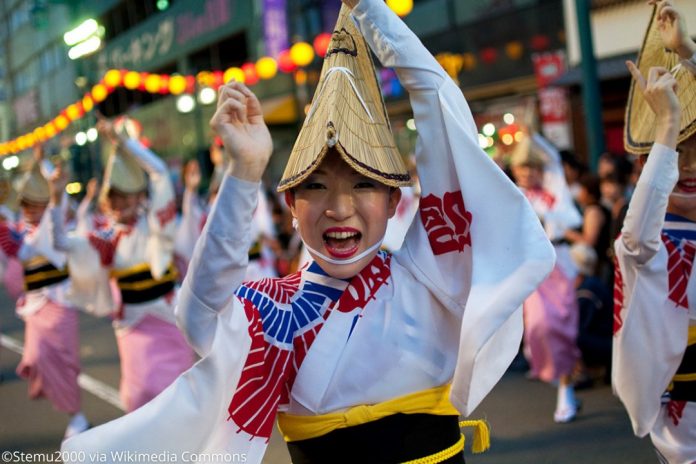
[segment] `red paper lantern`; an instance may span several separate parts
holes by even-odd
[[[485,48],[480,52],[481,60],[482,61],[487,64],[491,64],[496,61],[498,57],[498,53],[496,49],[492,47],[487,47],[489,48]]]
[[[550,40],[548,36],[541,34],[537,34],[532,37],[530,41],[530,45],[532,49],[536,51],[540,51],[548,49],[550,45]]]
[[[331,42],[332,34],[324,32],[316,36],[313,42],[313,46],[314,50],[318,56],[323,57],[325,56],[330,43]]]
[[[245,83],[250,86],[254,85],[259,82],[259,77],[254,63],[246,63],[241,66],[241,68],[244,73],[245,77]]]
[[[290,50],[282,50],[278,55],[278,68],[281,72],[285,73],[289,73],[293,71],[297,68],[290,55]]]

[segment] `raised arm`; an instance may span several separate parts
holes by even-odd
[[[410,228],[398,258],[420,275],[423,281],[455,312],[461,313],[467,300],[472,274],[471,259],[489,245],[481,241],[473,243],[474,232],[479,229],[500,250],[510,230],[528,225],[534,229],[525,235],[532,240],[546,240],[535,216],[518,190],[479,146],[477,128],[462,92],[416,36],[381,0],[363,0],[353,6],[352,15],[370,47],[383,65],[395,69],[402,84],[408,91],[418,133],[415,153],[418,175],[422,189],[419,212]],[[509,264],[512,270],[516,265],[502,255],[490,259],[501,259],[501,265]],[[494,194],[498,197],[494,204],[481,200]]]
[[[178,325],[184,332],[192,346],[201,355],[205,355],[211,346],[218,315],[222,310],[230,310],[234,302],[234,292],[243,280],[248,262],[248,250],[251,244],[250,226],[258,195],[259,184],[272,151],[272,143],[269,131],[264,122],[259,101],[253,93],[241,83],[232,82],[220,88],[217,109],[210,124],[223,141],[226,155],[233,161],[227,171],[214,206],[200,238],[197,242],[181,291],[176,313]]]
[[[678,179],[678,154],[676,150],[681,114],[681,109],[675,92],[677,83],[675,79],[665,68],[652,67],[646,79],[632,62],[626,62],[636,82],[637,90],[642,92],[648,104],[656,115],[656,125],[655,142],[637,184],[628,209],[622,230],[621,239],[614,244],[619,258],[633,259],[638,265],[648,261],[658,252],[661,241],[660,236],[669,197]]]

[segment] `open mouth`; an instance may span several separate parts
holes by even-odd
[[[326,230],[322,236],[323,237],[324,245],[329,254],[336,258],[348,258],[355,254],[358,250],[362,235],[357,229],[341,227],[343,228],[334,227]]]
[[[680,180],[677,184],[677,189],[682,192],[687,193],[696,193],[696,178],[691,178],[687,179]]]

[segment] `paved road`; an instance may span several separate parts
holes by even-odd
[[[526,380],[522,372],[510,371],[503,378],[473,416],[487,418],[492,427],[492,449],[485,454],[473,455],[467,450],[467,463],[525,464],[626,463],[637,464],[657,462],[648,439],[638,439],[632,435],[627,417],[619,402],[612,395],[609,387],[603,386],[578,393],[583,402],[583,410],[578,420],[569,424],[559,425],[552,422],[552,413],[555,401],[555,389],[545,384]],[[29,401],[26,395],[26,384],[14,374],[14,370],[20,358],[16,351],[21,347],[23,325],[14,316],[12,306],[0,291],[0,331],[4,345],[0,349],[0,373],[4,377],[0,387],[0,450],[49,453],[57,449],[67,423],[67,416],[53,410],[47,400]],[[92,424],[100,424],[120,416],[122,412],[113,404],[119,376],[117,351],[113,332],[108,321],[81,316],[82,363],[88,390],[100,394],[101,398],[85,391],[83,395],[84,410]],[[274,435],[264,463],[269,464],[286,464],[290,461],[281,439]],[[13,345],[13,341],[19,341],[19,346]]]

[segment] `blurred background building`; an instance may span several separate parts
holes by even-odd
[[[300,40],[321,49],[340,9],[340,0],[104,0],[97,2],[82,0],[1,0],[0,5],[0,140],[6,141],[32,131],[64,112],[68,106],[84,97],[109,69],[130,70],[167,76],[196,75],[193,94],[144,91],[150,85],[141,74],[138,81],[118,88],[96,106],[106,117],[127,113],[142,122],[145,140],[176,169],[183,159],[194,157],[204,160],[212,138],[208,123],[215,107],[215,95],[206,83],[220,80],[230,68],[240,68],[246,81],[259,96],[277,148],[269,173],[269,182],[278,179],[318,79],[322,59],[308,56],[308,64],[298,68],[279,55]],[[542,129],[560,148],[574,148],[582,157],[587,155],[581,93],[583,83],[579,69],[580,57],[574,0],[388,0],[389,5],[406,13],[404,19],[463,89],[481,132],[479,144],[495,157],[509,153],[529,128]],[[607,149],[622,153],[621,129],[629,82],[623,61],[636,55],[650,14],[644,0],[592,0],[590,13],[601,89],[601,103]],[[78,175],[83,180],[100,170],[93,113],[76,119],[48,144],[54,151],[68,146]],[[405,157],[413,152],[416,132],[406,94],[391,70],[378,70],[399,147]],[[90,19],[97,25],[87,41],[95,49],[78,58],[65,35]],[[689,22],[696,25],[696,2],[680,1]],[[264,71],[259,58],[273,57],[275,68]],[[5,156],[2,165],[12,171],[16,163]]]

